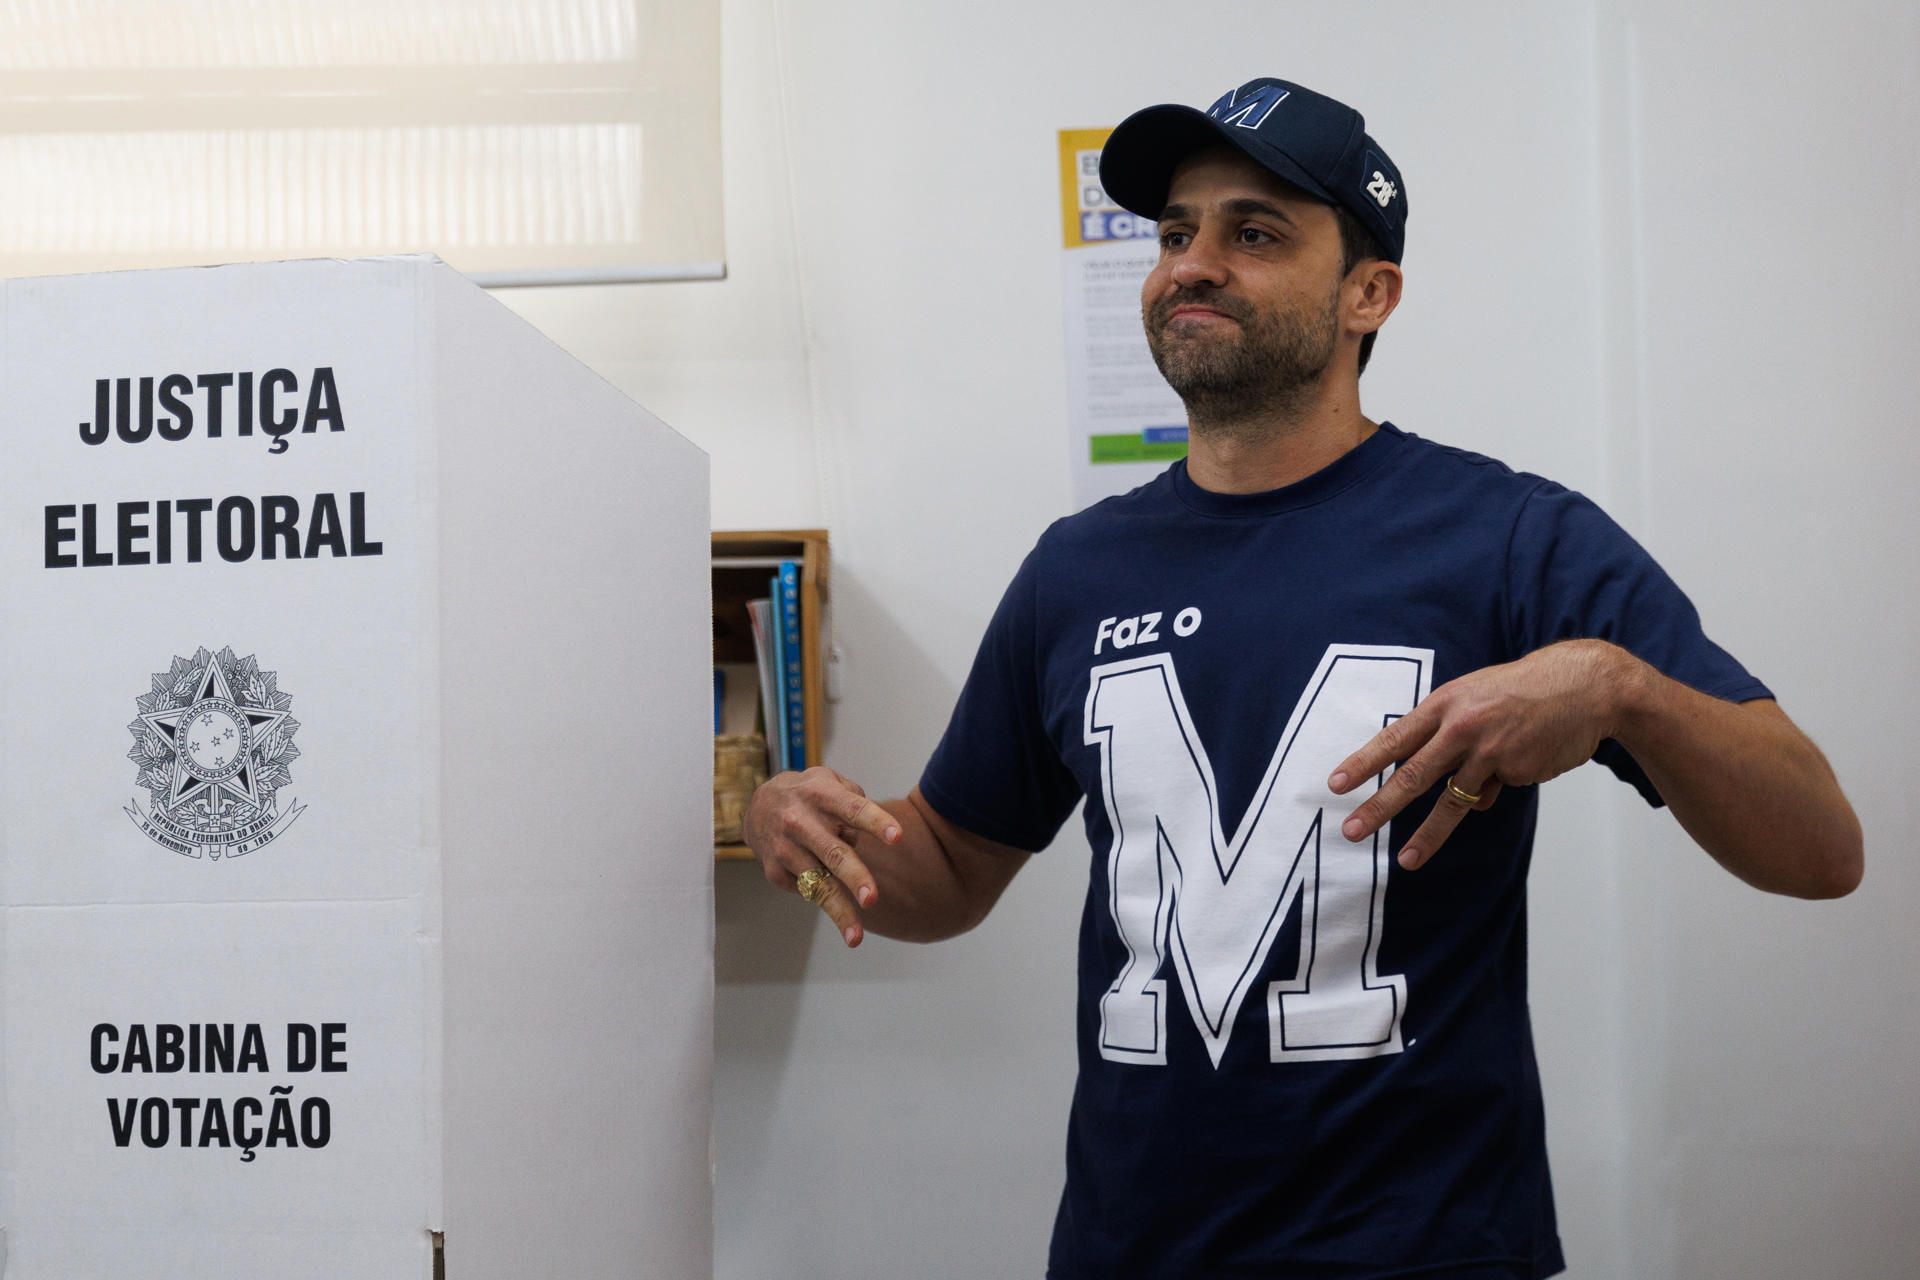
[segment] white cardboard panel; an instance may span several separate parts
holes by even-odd
[[[186,1269],[270,1276],[285,1256],[355,1255],[371,1274],[414,1274],[439,1186],[437,724],[433,430],[424,365],[423,263],[288,264],[8,282],[0,420],[10,463],[0,481],[0,590],[4,590],[4,771],[5,1217],[13,1277],[172,1276]],[[170,1071],[98,1072],[93,1028],[110,1025],[117,1047],[199,1025],[258,1027],[263,1055],[234,1069]],[[305,1074],[288,1059],[288,1024],[337,1024],[347,1070]]]
[[[428,1197],[422,1037],[424,991],[418,901],[21,908],[9,920],[3,991],[12,1016],[6,1056],[10,1096],[34,1100],[14,1117],[8,1153],[17,1244],[42,1232],[129,1236],[171,1230],[200,1237],[255,1236],[272,1227],[321,1242],[377,1231],[399,1239],[420,1231]],[[228,1048],[217,1070],[207,1022]],[[286,1106],[288,1127],[273,1125],[275,1103]],[[175,1037],[171,1054],[161,1040],[169,1028]]]
[[[0,431],[10,463],[0,475],[0,844],[0,1108],[6,1276],[425,1276],[429,1230],[446,1226],[450,1276],[711,1274],[711,903],[705,456],[455,274],[429,259],[382,259],[10,281],[0,293]],[[93,1029],[107,1023],[120,1050],[142,1026],[159,1066],[160,1026],[259,1025],[264,1070],[96,1070]],[[294,1103],[326,1097],[327,1145],[264,1144],[243,1162],[230,1115],[241,1097]],[[342,429],[241,434],[239,375],[258,414],[301,405],[326,367]],[[345,1024],[346,1072],[297,1073],[287,1061],[287,1024]],[[301,506],[294,532],[269,539],[258,524],[271,499]],[[255,546],[241,555],[242,511],[220,526],[221,501],[239,495],[255,510]],[[335,494],[342,536],[313,521],[319,493]],[[194,414],[194,431],[161,398],[172,373]],[[221,1097],[228,1145],[207,1131],[211,1097]],[[214,395],[225,397],[222,433],[207,430]],[[281,396],[271,407],[257,394],[273,368]],[[352,493],[363,516],[357,539],[345,527]],[[196,1140],[177,1145],[188,1097]]]
[[[105,1233],[87,1230],[35,1234],[24,1239],[9,1237],[6,1276],[11,1280],[55,1276],[63,1280],[112,1280],[129,1275],[177,1277],[269,1277],[273,1280],[418,1280],[431,1275],[431,1237],[423,1231],[337,1236],[291,1232],[276,1228],[227,1235],[191,1234],[176,1230]]]
[[[446,560],[442,581],[446,841],[446,1017],[447,1270],[460,1280],[539,1276],[711,1276],[712,903],[707,458],[507,311],[446,272],[438,287],[438,399],[464,444],[440,454]],[[498,704],[524,709],[511,744],[495,732]]]
[[[437,877],[422,829],[437,784],[433,612],[434,520],[421,362],[421,267],[395,262],[306,263],[9,281],[3,413],[8,465],[4,470],[6,648],[8,903],[393,897],[420,893]],[[280,807],[307,806],[277,856],[227,863],[161,858],[123,810],[139,796],[128,728],[154,674],[205,647],[255,658],[290,698],[298,752]],[[193,430],[184,439],[82,444],[76,423],[93,420],[95,380],[291,371],[308,388],[316,367],[332,368],[345,430],[296,431],[276,456],[266,435],[239,436],[234,388],[223,391],[223,435],[208,436],[210,392],[195,391]],[[379,555],[311,557],[223,561],[212,533],[217,511],[192,521],[176,510],[181,499],[288,496],[300,504],[305,527],[320,493],[332,494],[343,518],[359,492]],[[93,505],[102,549],[112,549],[119,502],[174,503],[173,564],[45,568],[46,508]],[[83,511],[59,522],[74,535],[61,552],[81,556]],[[201,562],[189,564],[191,525],[201,526]],[[149,534],[136,549],[152,557],[158,540]],[[46,856],[63,847],[86,856]]]

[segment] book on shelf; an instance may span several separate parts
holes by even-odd
[[[746,608],[751,622],[759,673],[760,695],[760,729],[767,743],[769,776],[781,771],[782,742],[778,734],[778,708],[781,703],[776,661],[774,614],[771,598],[746,601]]]
[[[783,710],[782,725],[784,734],[786,767],[804,770],[807,766],[807,736],[811,728],[806,724],[804,702],[804,666],[800,604],[800,561],[784,560],[780,564],[775,601],[779,607],[780,631],[784,641],[782,675]]]
[[[770,611],[774,681],[772,700],[768,714],[768,737],[778,744],[774,753],[780,770],[790,769],[788,710],[784,692],[784,673],[791,641],[787,633],[785,611],[779,598],[780,584],[777,576],[770,580]]]

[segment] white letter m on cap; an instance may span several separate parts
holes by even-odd
[[[1166,1059],[1166,990],[1159,970],[1171,956],[1194,1021],[1217,1068],[1244,999],[1262,971],[1291,907],[1301,902],[1300,956],[1293,977],[1267,987],[1271,1061],[1365,1058],[1400,1051],[1405,977],[1376,973],[1389,859],[1385,829],[1358,845],[1339,834],[1338,821],[1379,787],[1376,778],[1339,797],[1326,787],[1330,772],[1390,721],[1410,711],[1430,689],[1432,650],[1331,644],[1299,699],[1234,835],[1225,837],[1213,769],[1191,719],[1169,653],[1133,658],[1093,668],[1085,711],[1085,742],[1099,748],[1112,845],[1109,854],[1109,908],[1128,957],[1101,1002],[1101,1054],[1112,1061],[1163,1065]]]
[[[1215,102],[1207,113],[1211,117],[1238,127],[1257,130],[1276,106],[1290,95],[1290,91],[1269,85],[1260,87],[1243,98],[1238,97],[1238,91],[1230,91]]]

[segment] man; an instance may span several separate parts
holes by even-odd
[[[1050,1277],[1445,1277],[1449,1280],[1531,1280],[1561,1271],[1526,1003],[1525,886],[1539,783],[1595,758],[1674,815],[1711,856],[1758,888],[1813,898],[1848,893],[1862,874],[1860,829],[1825,760],[1750,674],[1703,635],[1691,604],[1651,559],[1589,501],[1557,485],[1365,418],[1357,382],[1375,335],[1401,297],[1406,189],[1354,110],[1284,80],[1254,80],[1201,111],[1154,106],[1123,122],[1103,153],[1102,180],[1117,203],[1160,224],[1161,259],[1143,287],[1143,319],[1157,364],[1189,409],[1190,455],[1148,485],[1054,524],[1026,560],[996,612],[944,738],[910,797],[880,806],[831,769],[779,775],[754,796],[745,826],[770,881],[820,904],[855,946],[866,928],[912,940],[950,936],[980,921],[1030,853],[1045,847],[1082,795],[1093,860],[1081,942],[1078,1081]]]

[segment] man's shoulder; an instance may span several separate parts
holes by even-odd
[[[1106,497],[1076,512],[1057,519],[1043,531],[1036,543],[1035,551],[1042,554],[1098,544],[1143,521],[1164,517],[1173,502],[1170,467],[1128,492]]]
[[[1396,460],[1402,472],[1440,472],[1455,480],[1482,489],[1503,491],[1522,497],[1543,485],[1559,486],[1544,476],[1517,468],[1498,458],[1399,429],[1389,423],[1382,426],[1403,436],[1404,446],[1397,453]]]
[[[1455,530],[1474,528],[1496,537],[1550,537],[1570,526],[1613,529],[1614,523],[1590,496],[1567,484],[1470,449],[1406,433],[1405,446],[1396,452],[1392,492],[1381,495],[1399,510],[1425,512],[1426,518],[1444,520]]]

